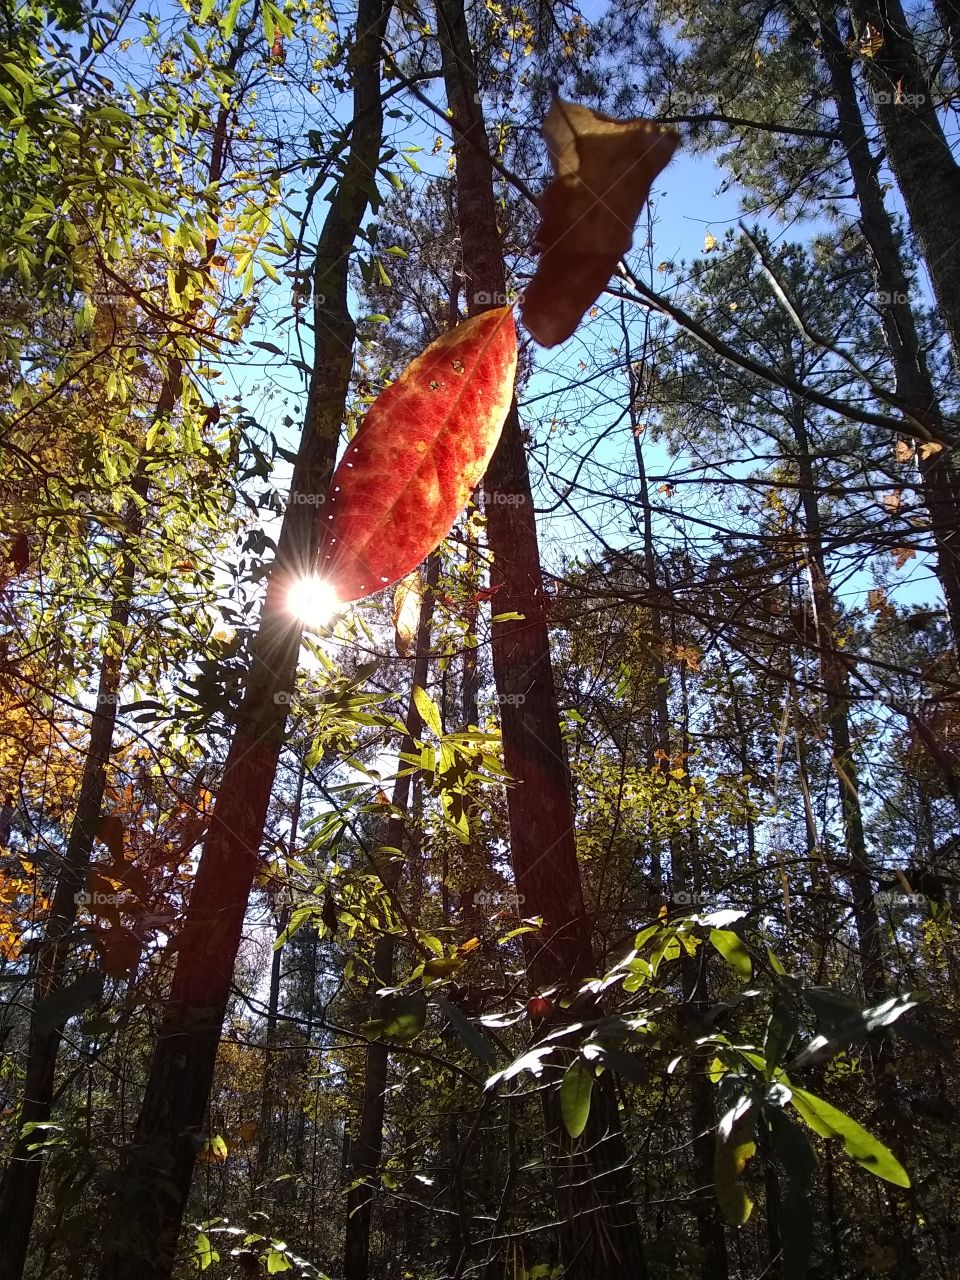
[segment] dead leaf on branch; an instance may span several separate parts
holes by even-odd
[[[643,119],[618,120],[555,96],[543,128],[555,176],[540,198],[541,223],[534,243],[542,250],[539,265],[523,296],[522,313],[524,323],[540,345],[551,347],[569,338],[603,289],[619,261],[632,245],[633,229],[655,179],[671,159],[680,140],[676,131]]]
[[[919,454],[921,459],[925,460],[942,452],[944,447],[942,443],[935,441],[928,441],[920,444],[918,448]]]
[[[436,340],[374,402],[336,469],[323,510],[327,537],[317,570],[335,591],[340,604],[359,599],[400,580],[424,560],[447,535],[486,470],[498,442],[511,403],[517,360],[516,331],[511,307],[504,306],[470,318]]]
[[[893,548],[892,554],[895,568],[900,569],[910,560],[916,557],[916,552],[913,548],[903,547]]]

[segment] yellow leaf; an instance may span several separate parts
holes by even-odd
[[[914,446],[911,441],[897,440],[895,447],[895,461],[902,463],[906,463],[912,460],[914,453]]]
[[[709,253],[717,249],[718,245],[718,241],[712,233],[708,231],[706,234],[704,244],[704,253]]]
[[[413,650],[419,623],[423,591],[419,568],[413,570],[397,584],[394,593],[393,623],[395,630],[395,647],[399,657],[408,657]]]
[[[942,452],[944,447],[942,443],[935,441],[922,442],[919,446],[919,454],[921,458],[925,460],[930,457]]]

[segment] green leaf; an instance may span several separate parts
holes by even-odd
[[[715,1196],[725,1221],[731,1225],[742,1226],[748,1219],[753,1207],[753,1202],[740,1180],[748,1160],[757,1152],[754,1138],[755,1114],[754,1105],[748,1094],[743,1096],[724,1115],[717,1130],[714,1160],[714,1186]]]
[[[709,937],[711,943],[729,965],[739,974],[749,980],[752,975],[752,961],[750,955],[739,936],[730,930],[712,928]]]
[[[242,0],[231,0],[226,14],[220,22],[220,29],[224,40],[228,41],[231,39],[241,8]]]
[[[208,1237],[203,1233],[199,1233],[196,1239],[195,1246],[194,1263],[198,1271],[203,1271],[215,1262],[220,1262],[220,1255],[213,1247]]]
[[[442,723],[439,709],[422,686],[416,685],[413,691],[415,705],[425,725],[438,737],[442,736]]]
[[[562,1081],[560,1091],[561,1118],[570,1137],[576,1139],[581,1135],[586,1127],[589,1116],[593,1086],[595,1077],[593,1073],[579,1057],[567,1068]]]
[[[388,1038],[403,1043],[413,1040],[422,1031],[426,1021],[427,1005],[426,998],[421,992],[393,996],[386,999],[383,1018],[370,1020],[362,1025],[361,1032],[370,1039]]]
[[[601,1065],[628,1080],[643,1084],[649,1083],[650,1077],[649,1067],[646,1061],[639,1056],[620,1049],[603,1045],[594,1046],[597,1050],[597,1057]]]
[[[764,1056],[768,1065],[768,1074],[782,1062],[797,1032],[796,1019],[790,1006],[780,998],[776,998],[767,1026],[764,1043]]]
[[[438,1008],[469,1051],[483,1063],[489,1067],[496,1066],[496,1055],[492,1042],[453,1004],[440,996],[434,996],[435,1002]]]
[[[860,1009],[856,1007],[851,1015],[838,1021],[832,1013],[828,1023],[828,1034],[816,1036],[789,1064],[790,1070],[833,1055],[853,1041],[864,1038],[896,1021],[906,1012],[914,1008],[920,1003],[919,998],[911,993],[901,993],[877,1004]]]
[[[272,1246],[266,1257],[266,1269],[268,1274],[274,1274],[283,1272],[292,1269],[292,1264],[286,1256],[285,1252]]]
[[[780,1108],[766,1108],[765,1112],[773,1151],[784,1166],[788,1179],[786,1192],[781,1201],[779,1218],[780,1234],[783,1251],[782,1262],[783,1280],[806,1280],[814,1236],[813,1205],[810,1189],[817,1166],[816,1154],[800,1128],[789,1119]]]
[[[200,9],[198,17],[198,22],[202,25],[208,20],[212,13],[217,0],[203,0]]]
[[[805,1123],[822,1137],[842,1139],[846,1153],[876,1176],[904,1188],[911,1186],[908,1175],[891,1151],[850,1117],[822,1099],[806,1091],[794,1088],[791,1101]]]

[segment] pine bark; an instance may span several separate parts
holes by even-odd
[[[500,706],[505,765],[514,780],[507,793],[513,870],[528,912],[543,916],[543,930],[524,937],[528,980],[532,990],[559,985],[572,989],[593,970],[592,932],[585,906],[577,856],[568,771],[563,747],[547,625],[547,610],[529,476],[515,402],[484,481],[483,492],[497,613],[517,613],[519,619],[492,623],[493,668]],[[560,1122],[557,1089],[543,1090],[547,1138],[557,1194],[559,1242],[567,1280],[604,1280],[627,1275],[644,1280],[646,1268],[642,1236],[636,1212],[631,1172],[609,1072],[598,1079],[587,1129],[579,1142],[571,1142]],[[476,65],[462,0],[439,0],[437,11],[444,80],[455,133],[457,200],[468,314],[506,302],[506,286],[487,137],[480,102]]]
[[[909,285],[897,236],[885,204],[875,162],[870,149],[856,92],[849,56],[841,40],[833,17],[821,19],[821,46],[830,77],[837,114],[838,129],[847,159],[860,212],[860,226],[874,258],[880,318],[893,365],[897,395],[910,415],[926,427],[934,443],[949,440],[909,298]],[[933,452],[918,450],[918,467],[922,478],[924,502],[929,513],[936,550],[937,572],[944,594],[956,651],[960,654],[960,486],[949,447]]]
[[[861,41],[866,40],[868,25],[883,41],[872,56],[863,55],[860,60],[866,82],[873,91],[873,109],[881,129],[886,156],[906,206],[913,231],[926,264],[937,305],[957,361],[960,366],[960,254],[957,250],[956,211],[960,201],[960,170],[946,138],[933,99],[932,90],[899,0],[854,0],[849,9]]]

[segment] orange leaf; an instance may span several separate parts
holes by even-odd
[[[895,458],[897,462],[907,463],[912,460],[914,452],[914,447],[912,442],[897,439],[895,446]]]
[[[902,490],[897,489],[883,496],[882,503],[885,509],[891,514],[896,514],[901,506],[901,502]]]
[[[535,240],[543,255],[525,292],[521,313],[528,329],[540,345],[551,347],[569,337],[605,287],[618,262],[631,245],[633,230],[654,180],[670,160],[679,142],[678,132],[643,119],[617,120],[555,96],[542,128],[555,174],[540,200],[541,223]]]
[[[470,318],[432,343],[375,401],[336,469],[324,510],[328,535],[319,568],[342,603],[360,599],[405,576],[436,548],[449,531],[486,470],[500,436],[511,403],[517,359],[516,332],[511,307],[499,307]]]
[[[894,565],[898,569],[902,568],[907,562],[916,557],[916,553],[915,549],[904,547],[893,548]]]

